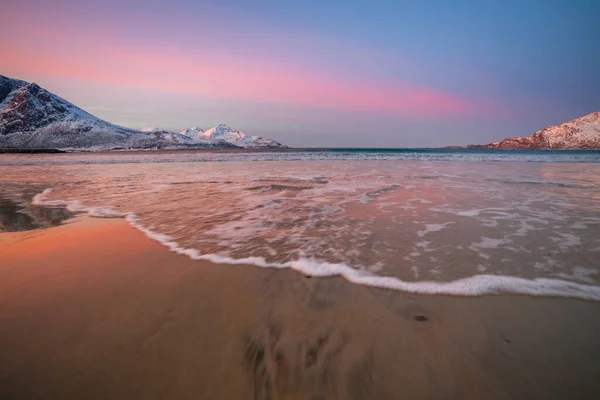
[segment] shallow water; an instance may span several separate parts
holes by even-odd
[[[5,183],[0,185],[0,233],[5,232],[11,232],[24,231],[47,228],[59,225],[68,219],[74,215],[63,208],[51,207],[47,207],[32,204],[32,198],[37,194],[44,190],[47,186],[31,184],[9,184]]]
[[[36,199],[46,205],[68,204],[74,210],[87,210],[98,216],[127,216],[130,222],[153,238],[191,257],[278,267],[291,267],[313,275],[341,274],[356,282],[427,293],[477,294],[505,292],[558,295],[600,299],[600,171],[600,152],[348,151],[237,152],[150,152],[93,154],[25,155],[0,155],[0,187],[19,185],[54,188]]]

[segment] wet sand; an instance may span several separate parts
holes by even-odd
[[[353,285],[339,278],[310,278],[290,270],[263,269],[249,266],[217,265],[176,255],[120,220],[79,217],[50,229],[0,234],[0,399],[185,399],[600,399],[600,303],[563,299],[499,296],[471,298],[414,295]]]

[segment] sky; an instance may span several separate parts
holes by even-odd
[[[303,0],[142,1],[4,0],[0,17],[0,74],[35,82],[93,114],[114,123],[137,129],[151,127],[177,131],[193,126],[207,128],[222,123],[251,134],[269,137],[295,147],[431,147],[490,142],[512,136],[525,136],[549,126],[600,110],[600,23],[600,2],[596,0],[415,1]]]

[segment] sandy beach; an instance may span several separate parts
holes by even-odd
[[[351,284],[339,278],[310,278],[290,270],[263,269],[250,266],[215,265],[174,254],[119,219],[99,219],[79,216],[56,228],[0,234],[0,399],[125,399],[129,398],[272,399],[567,399],[591,399],[600,397],[600,363],[600,304],[577,300],[507,296],[466,297],[418,296]]]

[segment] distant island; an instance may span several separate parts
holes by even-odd
[[[178,133],[157,129],[146,131],[140,131],[112,124],[96,117],[58,96],[42,88],[37,84],[10,78],[0,75],[0,149],[4,152],[54,152],[62,150],[81,151],[132,150],[151,149],[224,149],[255,148],[288,148],[277,141],[256,136],[251,136],[239,131],[235,131],[225,125],[220,125],[205,131],[198,128],[191,128]]]
[[[529,136],[523,137],[511,137],[498,142],[482,145],[454,146],[446,147],[448,148],[465,149],[492,149],[515,150],[600,150],[600,112],[594,112],[586,116],[563,123],[556,126],[549,126]]]

